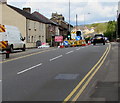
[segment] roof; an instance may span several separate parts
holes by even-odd
[[[31,14],[33,15],[39,19],[41,21],[46,22],[44,23],[49,24],[58,25],[58,24],[47,18],[43,15],[38,12],[35,12]]]
[[[25,11],[10,5],[6,5],[11,8],[17,12],[22,15],[28,19],[40,22],[45,23],[47,22],[43,21],[45,20],[39,19],[33,15]]]
[[[64,21],[68,26],[69,24],[69,23],[65,21]],[[70,24],[71,27],[74,27],[72,26],[74,25]]]

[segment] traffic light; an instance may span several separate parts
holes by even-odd
[[[71,36],[70,32],[68,32],[67,37],[68,40],[72,39],[71,38]]]
[[[76,34],[77,36],[81,36],[81,31],[77,31]]]

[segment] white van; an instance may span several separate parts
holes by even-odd
[[[10,51],[11,52],[16,49],[20,49],[24,51],[25,51],[26,46],[25,45],[25,41],[24,43],[25,38],[23,38],[20,32],[17,27],[14,26],[4,25],[5,30],[2,32],[0,32],[0,42],[4,41],[8,42],[6,43],[8,44],[6,49]],[[2,25],[0,25],[1,27],[0,28],[2,29]],[[3,50],[5,49],[4,47]]]

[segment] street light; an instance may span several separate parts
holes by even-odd
[[[76,16],[76,31],[77,29],[77,24],[78,26],[77,21],[77,13]]]
[[[70,0],[69,1],[69,33],[70,31]]]
[[[70,0],[69,1],[69,29],[68,36],[71,32],[70,27]],[[70,41],[70,38],[69,39]]]
[[[85,18],[86,20],[85,15],[85,10],[84,13],[84,28],[85,26]],[[88,13],[86,14],[90,14],[92,13]]]

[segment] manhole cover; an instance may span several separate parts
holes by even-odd
[[[54,78],[57,79],[70,80],[76,79],[79,75],[80,74],[59,74]]]

